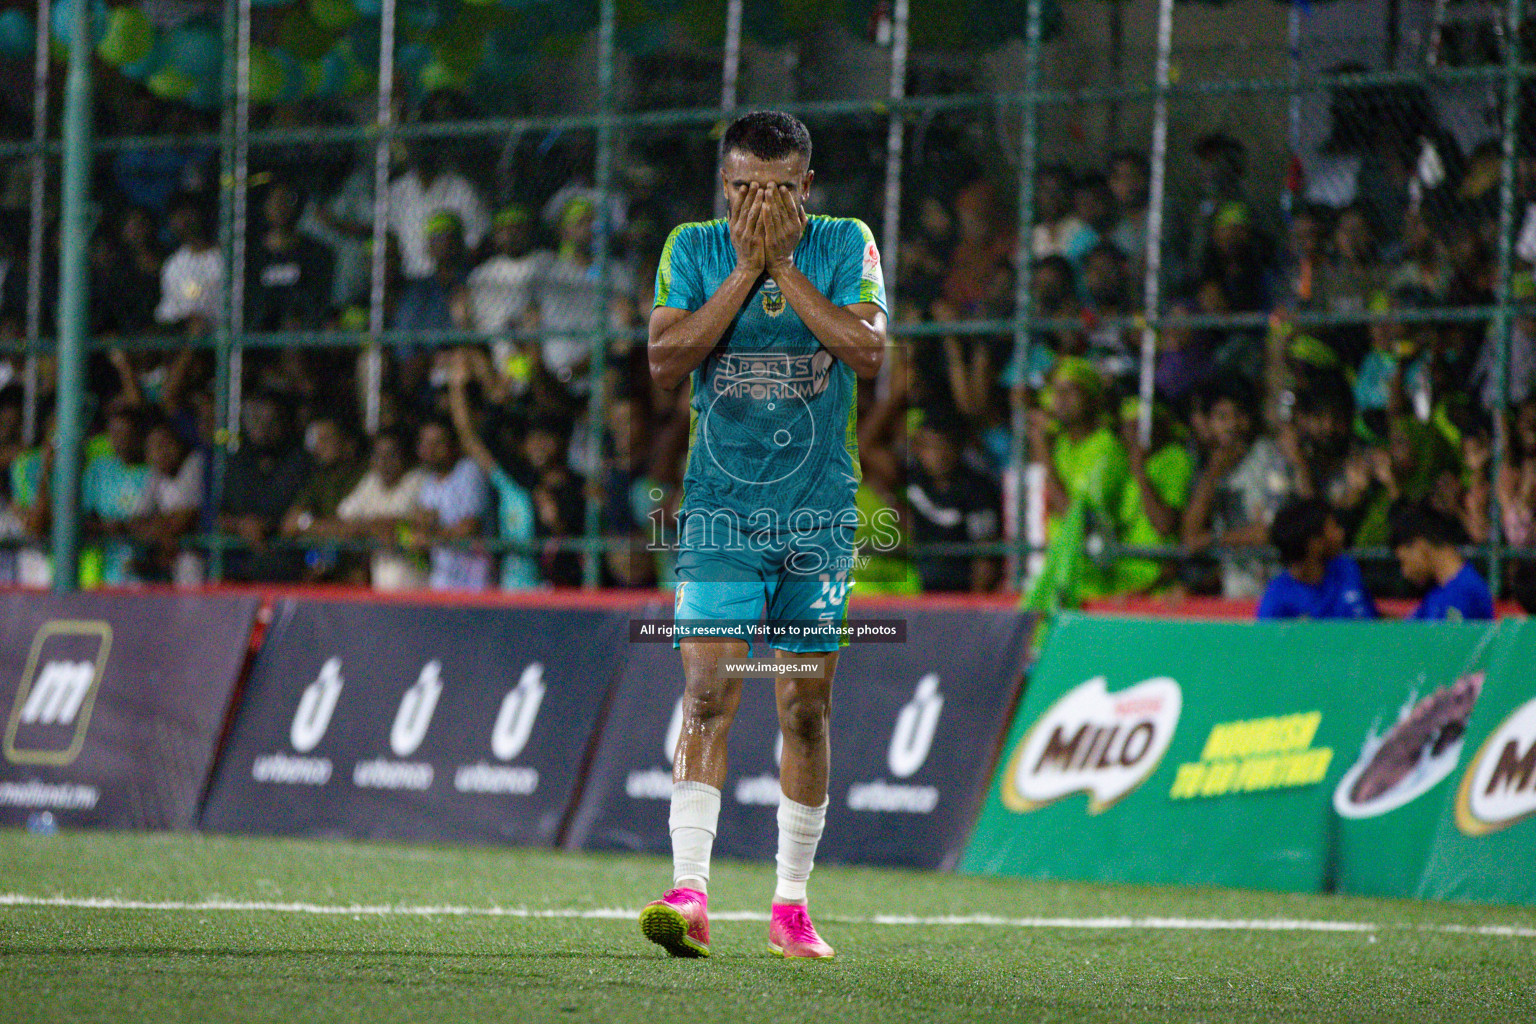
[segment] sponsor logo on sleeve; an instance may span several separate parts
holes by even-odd
[[[61,766],[73,763],[81,753],[112,643],[113,629],[106,621],[59,620],[46,623],[35,634],[6,727],[3,753],[10,763]]]
[[[883,275],[877,246],[874,241],[870,239],[865,245],[862,258],[861,275],[864,280],[877,284],[883,284]]]
[[[1536,813],[1536,698],[1517,707],[1491,734],[1473,758],[1466,771],[1457,795],[1455,816],[1458,829],[1470,836],[1482,836],[1503,830]]]
[[[1177,682],[1168,676],[1149,679],[1116,693],[1110,693],[1104,676],[1086,681],[1060,697],[1022,737],[1009,759],[1002,782],[1001,797],[1005,806],[1016,812],[1031,812],[1079,791],[1088,794],[1088,814],[1102,814],[1144,783],[1157,767],[1171,743],[1182,709],[1182,692]]]

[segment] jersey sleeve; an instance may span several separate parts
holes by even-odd
[[[708,298],[703,294],[702,278],[692,235],[688,230],[689,225],[680,225],[671,232],[664,245],[658,264],[653,308],[664,307],[690,311],[700,308]]]
[[[854,219],[838,222],[844,230],[838,241],[833,265],[836,269],[829,298],[833,304],[842,307],[863,303],[874,303],[884,312],[889,313],[879,251],[871,231],[862,221]]]

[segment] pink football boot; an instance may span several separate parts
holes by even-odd
[[[707,893],[691,888],[681,887],[668,890],[660,899],[645,906],[639,916],[640,930],[645,937],[663,947],[672,957],[697,958],[710,956]]]
[[[821,959],[832,959],[836,952],[818,934],[809,916],[807,906],[800,904],[772,904],[769,928],[769,947],[772,952],[786,958]]]

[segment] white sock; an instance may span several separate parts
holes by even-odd
[[[823,831],[828,803],[825,799],[818,808],[798,803],[781,794],[777,817],[778,826],[777,883],[774,896],[775,903],[804,901],[817,847]]]
[[[716,834],[721,800],[721,790],[700,782],[674,781],[669,821],[674,863],[674,886],[681,887],[686,881],[687,887],[707,891],[712,844]]]

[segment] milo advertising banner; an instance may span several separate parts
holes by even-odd
[[[1508,903],[1536,903],[1536,749],[1536,626],[1528,620],[1502,623],[1491,646],[1488,671],[1468,725],[1464,755],[1443,802],[1416,896]]]
[[[961,869],[979,873],[1146,883],[1213,884],[1272,889],[1522,900],[1536,898],[1536,885],[1491,884],[1492,866],[1536,853],[1536,780],[1536,632],[1521,623],[1188,623],[1063,615],[1056,624],[1030,680]],[[1472,871],[1481,856],[1489,870]]]

